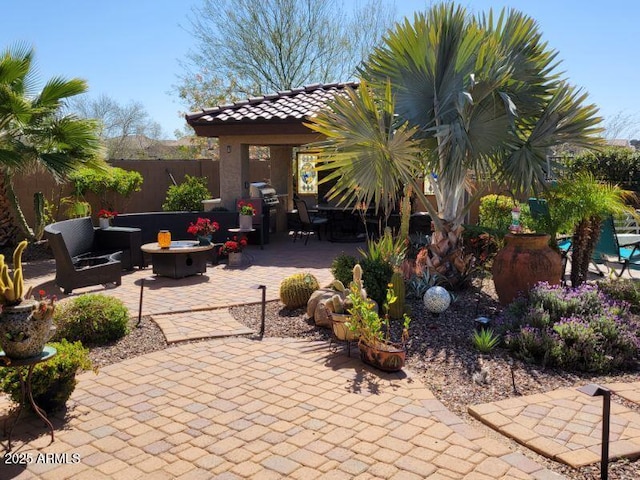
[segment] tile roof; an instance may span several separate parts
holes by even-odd
[[[348,82],[346,83],[316,84],[257,97],[253,97],[245,100],[212,108],[206,108],[198,112],[192,112],[185,115],[188,124],[212,124],[279,121],[302,122],[317,112],[325,103],[347,87],[357,88],[357,82]]]

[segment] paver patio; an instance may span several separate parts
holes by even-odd
[[[327,343],[290,339],[229,338],[251,332],[229,315],[227,305],[260,302],[262,292],[251,287],[257,284],[267,285],[267,300],[277,298],[281,279],[302,269],[317,276],[322,286],[332,279],[327,265],[341,250],[354,255],[359,245],[332,244],[311,239],[307,246],[280,238],[261,250],[250,248],[251,264],[235,270],[222,265],[207,268],[207,274],[179,280],[160,278],[145,280],[143,313],[153,316],[170,343],[205,338],[211,340],[180,345],[105,367],[97,374],[82,373],[65,418],[55,417],[56,441],[49,446],[45,430],[35,419],[19,424],[14,433],[14,449],[20,453],[78,453],[81,461],[71,464],[38,463],[23,469],[0,464],[11,478],[258,478],[467,478],[471,479],[520,478],[551,479],[561,477],[512,449],[507,442],[494,441],[447,410],[411,373],[388,375],[365,367],[360,361],[330,350]],[[594,463],[592,452],[598,450],[598,401],[581,394],[562,391],[472,407],[482,422],[498,414],[509,415],[504,434],[517,439],[516,433],[533,429],[532,417],[540,424],[531,439],[531,449],[544,453],[547,444],[549,455],[565,462],[577,451]],[[120,288],[88,287],[74,291],[72,297],[91,291],[119,297],[137,316],[141,280],[153,278],[150,269],[125,273]],[[627,421],[612,452],[629,452],[640,434],[637,415],[615,407],[614,413]],[[541,414],[541,407],[557,413],[561,411],[565,432],[583,426],[591,434],[576,433],[564,446],[566,455],[560,458],[556,437],[564,438],[561,433],[544,428],[554,417]],[[52,261],[26,265],[28,282],[55,293]],[[615,390],[638,402],[640,384],[617,384]],[[0,398],[0,420],[10,404]]]
[[[56,440],[51,446],[47,434],[32,440],[30,432],[43,432],[35,421],[17,425],[14,436],[19,452],[36,456],[40,448],[47,453],[79,454],[79,462],[66,464],[38,463],[29,465],[22,471],[19,467],[5,466],[8,478],[79,479],[194,478],[270,478],[319,479],[383,478],[416,479],[426,478],[521,479],[559,478],[504,444],[488,438],[449,412],[418,380],[403,374],[381,374],[364,367],[361,362],[330,351],[326,343],[286,339],[255,340],[232,338],[179,346],[105,367],[96,375],[90,372],[80,375],[66,419],[55,416]]]
[[[468,407],[470,414],[492,428],[543,455],[574,467],[578,467],[599,462],[601,457],[602,419],[602,397],[590,397],[575,389],[562,389],[542,394],[532,395]],[[640,456],[640,413],[612,401],[611,408],[609,455],[611,460],[623,457],[636,458]],[[612,391],[623,393],[631,391],[626,384],[609,385]],[[636,394],[640,382],[635,383]]]

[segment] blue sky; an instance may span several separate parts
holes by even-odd
[[[181,128],[186,122],[177,114],[183,107],[171,91],[181,70],[178,62],[196,43],[185,29],[188,25],[187,16],[193,5],[200,5],[200,0],[116,0],[102,1],[80,0],[9,0],[4,2],[0,19],[0,50],[19,41],[26,42],[36,48],[36,59],[42,79],[58,75],[83,78],[88,81],[91,95],[105,94],[124,104],[132,100],[141,102],[152,118],[161,124],[167,138],[172,138],[174,130]],[[588,2],[573,0],[475,0],[459,2],[475,12],[511,7],[522,11],[538,21],[544,37],[551,47],[559,51],[562,67],[571,82],[589,92],[590,101],[598,105],[604,118],[623,112],[631,117],[640,117],[640,96],[636,92],[640,67],[636,55],[640,39],[639,15],[640,3],[633,0],[611,0],[607,2]],[[413,15],[413,11],[426,9],[431,2],[423,0],[395,0],[399,18]]]

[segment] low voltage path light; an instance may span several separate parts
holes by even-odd
[[[149,281],[153,282],[157,278],[153,277],[148,277],[144,278],[144,276],[140,281],[140,286],[139,307],[138,320],[136,326],[137,327],[139,327],[141,323],[142,311],[143,300],[143,296],[145,281]]]
[[[593,397],[598,396],[603,396],[602,431],[601,467],[601,480],[608,480],[608,467],[609,445],[610,410],[611,390],[593,383],[576,389],[579,391]]]
[[[265,327],[266,300],[266,285],[253,285],[249,288],[262,290],[261,311],[261,319],[260,336],[261,340],[264,337]]]

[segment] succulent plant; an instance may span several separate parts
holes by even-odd
[[[27,240],[22,240],[18,245],[14,251],[13,256],[13,273],[11,276],[7,263],[6,265],[4,255],[0,255],[0,305],[5,305],[9,306],[18,304],[26,297],[30,295],[31,288],[25,294],[24,287],[24,283],[22,267],[22,253],[28,244]]]

